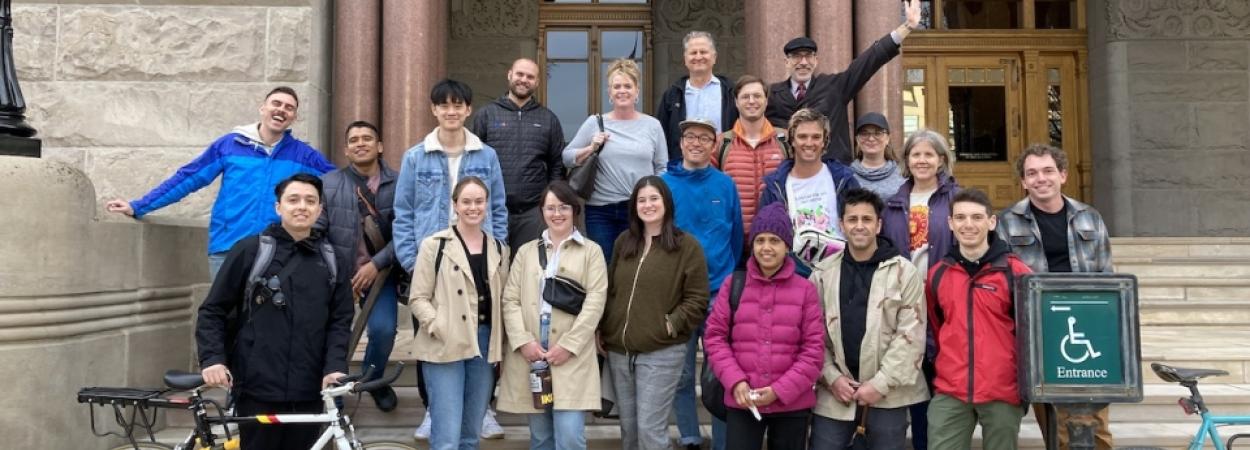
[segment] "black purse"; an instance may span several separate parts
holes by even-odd
[[[705,356],[700,381],[700,386],[702,390],[701,401],[705,408],[714,416],[723,421],[727,419],[727,407],[724,402],[725,389],[723,385],[716,377],[710,366],[710,359]],[[746,275],[744,271],[736,271],[732,273],[731,291],[728,299],[730,310],[728,331],[726,335],[727,344],[732,345],[732,335],[734,318],[746,280]]]
[[[594,192],[595,182],[599,168],[599,154],[603,148],[601,144],[590,152],[591,153],[582,164],[570,170],[568,178],[568,183],[577,193],[582,198],[588,200]],[[604,124],[602,114],[596,114],[599,131],[604,133]]]
[[[586,290],[579,282],[568,278],[558,275],[547,279],[542,292],[542,298],[554,308],[575,316],[581,312],[586,296]],[[547,263],[547,258],[545,244],[540,237],[537,247],[537,251],[540,264],[545,276]]]

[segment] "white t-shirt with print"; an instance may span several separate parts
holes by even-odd
[[[787,200],[787,205],[793,227],[797,230],[806,227],[820,230],[837,239],[844,239],[838,223],[837,212],[838,201],[836,187],[828,167],[822,164],[820,172],[810,178],[800,178],[791,173],[786,182]]]

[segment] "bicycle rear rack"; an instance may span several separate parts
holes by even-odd
[[[166,390],[135,388],[101,387],[86,387],[78,392],[77,399],[79,403],[86,403],[89,407],[89,413],[92,433],[98,437],[116,436],[124,438],[133,446],[138,448],[133,433],[137,426],[147,432],[147,440],[153,443],[157,442],[152,428],[156,425],[157,415],[153,412],[149,418],[149,409],[155,409],[149,402],[159,399]],[[97,430],[95,408],[97,406],[111,406],[115,422],[125,433],[110,431],[101,432]]]

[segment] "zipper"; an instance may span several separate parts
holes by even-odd
[[[987,262],[984,268],[975,274],[971,275],[968,288],[967,299],[968,343],[968,379],[967,383],[968,395],[968,404],[974,404],[974,397],[975,351],[974,352],[975,343],[973,301],[973,296],[977,280],[983,276],[999,271],[992,266],[992,262]]]
[[[625,347],[626,353],[628,356],[629,350],[626,341],[626,335],[628,330],[630,317],[631,317],[632,304],[636,291],[637,283],[641,269],[650,248],[648,246],[644,251],[639,261],[632,281],[630,295],[627,304],[625,323],[622,330],[622,346]]]

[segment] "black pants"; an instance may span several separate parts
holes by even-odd
[[[542,214],[541,205],[537,205],[517,212],[509,211],[508,220],[508,244],[511,250],[511,254],[514,258],[516,250],[522,245],[531,241],[538,239],[546,228],[546,225]]]
[[[239,423],[241,450],[308,450],[317,440],[322,429],[322,424],[262,424],[257,422]],[[242,395],[236,402],[236,416],[251,416],[261,414],[280,414],[319,413],[323,410],[321,401],[301,402],[281,402],[275,403],[258,401]]]
[[[811,411],[806,410],[762,415],[763,421],[757,421],[750,411],[729,407],[727,413],[726,421],[727,437],[727,450],[762,450],[766,436],[768,450],[802,450],[806,448],[808,436],[808,427]]]

